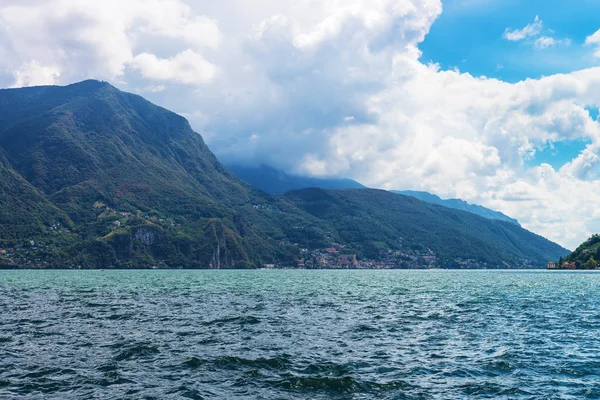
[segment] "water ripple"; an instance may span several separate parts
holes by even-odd
[[[491,399],[600,399],[600,273],[556,273],[541,271],[63,271],[0,271],[0,398],[49,399],[218,399]]]

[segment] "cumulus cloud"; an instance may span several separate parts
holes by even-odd
[[[51,84],[56,82],[56,77],[61,76],[63,80],[70,81],[86,78],[122,79],[129,68],[138,66],[138,56],[148,64],[147,56],[152,55],[164,65],[168,62],[181,65],[182,59],[161,60],[158,54],[166,49],[182,47],[179,51],[184,51],[188,45],[196,52],[205,49],[217,49],[221,42],[221,33],[215,21],[197,12],[189,5],[179,0],[104,0],[100,2],[84,2],[77,0],[58,0],[30,1],[4,0],[0,6],[0,42],[6,50],[0,64],[0,68],[10,71],[15,75],[15,84]],[[20,79],[14,71],[30,68],[30,73],[25,70],[20,74],[34,74],[36,79]],[[180,58],[189,59],[189,52],[183,52]],[[207,65],[205,61],[202,68],[206,73]],[[137,70],[147,71],[149,67]]]
[[[294,2],[279,0],[229,0],[223,3],[206,0],[107,0],[99,3],[70,0],[27,1],[5,0],[0,7],[0,79],[5,76],[4,86],[55,83],[64,84],[90,77],[109,79],[123,89],[142,93],[155,102],[185,115],[222,160],[272,164],[287,171],[322,176],[348,176],[376,188],[428,190],[447,197],[459,197],[497,209],[519,219],[524,226],[572,248],[599,226],[592,217],[600,198],[600,127],[586,109],[600,105],[600,67],[510,84],[422,62],[419,46],[442,11],[441,0],[301,0]],[[559,169],[546,164],[535,165],[535,155],[559,142],[575,140],[590,143],[586,149]],[[543,49],[563,42],[548,35],[539,17],[524,28],[505,31],[506,40],[526,42]],[[588,37],[588,45],[600,45],[600,32]]]

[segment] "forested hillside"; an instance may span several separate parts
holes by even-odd
[[[443,267],[460,267],[459,260],[476,260],[479,265],[485,264],[489,267],[513,267],[529,263],[539,266],[552,259],[569,253],[564,248],[509,222],[491,220],[466,212],[429,204],[412,197],[400,195],[381,190],[346,190],[336,191],[317,189],[307,189],[287,193],[286,197],[295,203],[298,207],[331,224],[344,242],[361,249],[364,254],[374,256],[383,249],[407,246],[428,247],[437,254]]]

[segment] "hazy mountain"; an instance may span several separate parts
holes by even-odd
[[[365,188],[362,184],[350,179],[327,179],[290,175],[280,170],[264,165],[256,167],[237,165],[227,165],[227,168],[244,181],[259,189],[271,194],[282,194],[288,191],[312,187],[330,189]]]
[[[400,194],[417,198],[428,203],[435,204],[450,208],[469,212],[483,217],[488,219],[499,220],[509,222],[520,226],[519,222],[515,219],[508,216],[500,212],[489,209],[479,205],[471,204],[465,201],[458,199],[449,199],[445,200],[436,195],[422,191],[416,191],[407,190],[403,191],[390,191],[393,193]]]
[[[490,267],[544,265],[546,261],[567,254],[566,250],[513,224],[488,220],[468,213],[428,204],[411,198],[376,190],[334,190],[308,189],[289,192],[283,196],[272,196],[245,183],[222,165],[184,118],[151,103],[138,96],[122,92],[108,84],[96,81],[85,81],[65,87],[53,86],[0,90],[0,247],[17,249],[13,258],[0,257],[0,266],[59,267],[67,266],[136,268],[153,266],[207,268],[246,268],[274,262],[292,266],[301,248],[322,249],[338,242],[359,257],[381,258],[389,250],[407,246],[432,249],[438,255],[441,267],[456,267],[456,259],[473,259]],[[310,182],[292,177],[283,182]]]

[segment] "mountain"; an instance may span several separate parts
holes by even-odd
[[[330,179],[306,177],[293,175],[289,175],[283,171],[264,165],[257,167],[230,164],[226,167],[244,181],[261,190],[274,195],[282,194],[288,191],[312,187],[330,189],[366,188],[363,185],[351,179]]]
[[[250,268],[272,263],[291,266],[308,253],[317,255],[334,245],[361,259],[389,260],[392,253],[403,257],[426,248],[429,261],[441,267],[489,267],[542,266],[547,260],[568,254],[564,249],[513,224],[488,220],[468,213],[428,204],[412,198],[369,189],[334,190],[305,189],[278,196],[270,195],[241,180],[221,164],[185,119],[136,95],[125,93],[104,82],[85,81],[64,87],[51,86],[0,90],[0,267],[50,268],[54,267],[109,268],[185,267],[192,268]]]
[[[471,204],[459,199],[450,199],[444,200],[436,195],[427,192],[406,190],[407,191],[390,191],[393,193],[414,197],[431,204],[435,204],[450,208],[464,211],[472,213],[488,219],[504,221],[512,223],[520,226],[519,222],[515,219],[508,216],[500,212],[489,209],[479,205]]]
[[[285,197],[305,211],[329,223],[343,243],[370,257],[376,257],[382,249],[429,248],[435,253],[444,267],[460,267],[469,263],[489,267],[511,267],[519,265],[543,266],[548,260],[569,254],[567,250],[512,223],[487,219],[471,213],[430,204],[408,196],[399,195],[381,190],[340,190],[307,189],[285,193]]]
[[[157,263],[192,266],[237,267],[275,261],[279,257],[290,259],[295,251],[289,251],[276,240],[286,236],[285,218],[274,214],[254,218],[261,227],[246,222],[257,212],[252,206],[278,208],[281,202],[256,190],[236,177],[217,161],[200,136],[192,130],[184,118],[151,103],[138,96],[122,92],[104,82],[86,81],[65,87],[38,87],[0,91],[0,150],[3,157],[1,173],[9,178],[0,187],[3,193],[0,234],[6,248],[34,238],[55,252],[54,263],[99,267],[116,266],[133,267]],[[275,238],[261,232],[267,229]]]

